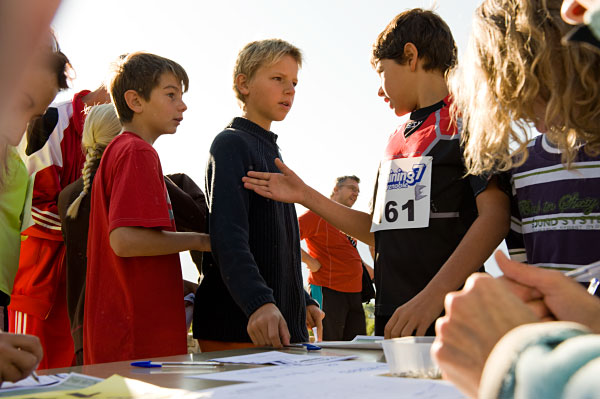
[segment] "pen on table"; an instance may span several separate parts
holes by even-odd
[[[40,381],[39,377],[35,371],[32,371],[31,376],[37,383],[40,383]]]
[[[585,279],[589,279],[590,282],[588,288],[588,292],[593,295],[594,295],[597,288],[600,283],[598,279],[600,276],[600,261],[583,266],[579,267],[569,272],[565,273],[565,276],[580,280]]]
[[[225,364],[221,362],[211,361],[201,361],[179,362],[164,362],[142,361],[138,361],[136,362],[132,362],[130,366],[147,368],[168,367],[221,367],[225,365]]]
[[[597,278],[593,278],[590,282],[587,290],[591,295],[595,295],[597,289],[600,284],[600,280]]]
[[[321,347],[308,343],[296,343],[298,344],[294,344],[284,345],[285,350],[286,349],[302,349],[307,351],[320,350],[321,350]]]

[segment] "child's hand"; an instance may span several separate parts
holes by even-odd
[[[286,321],[276,305],[272,303],[267,303],[260,307],[250,316],[247,327],[247,331],[253,343],[257,346],[271,346],[276,348],[280,348],[290,344],[290,336]]]
[[[590,328],[596,333],[600,333],[600,299],[588,293],[579,283],[557,271],[549,270],[522,264],[508,259],[501,251],[497,251],[495,257],[500,269],[504,272],[503,280],[515,294],[519,297],[541,318],[550,318],[562,321],[571,321],[580,323]]]
[[[38,338],[34,336],[17,334],[4,333],[0,333],[0,382],[7,381],[15,382],[27,377],[37,367],[43,356],[43,350]]]
[[[386,325],[384,331],[385,340],[386,339],[404,336],[423,336],[429,327],[441,313],[443,309],[443,300],[445,293],[430,293],[425,289],[418,294],[413,298],[402,306],[398,307]]]
[[[306,324],[308,329],[312,329],[313,327],[317,327],[317,332],[316,337],[318,341],[322,341],[323,333],[323,325],[322,321],[325,317],[325,313],[316,305],[308,305],[306,308],[306,318],[307,316]]]
[[[261,196],[282,202],[291,203],[302,203],[305,199],[304,189],[306,186],[302,180],[278,158],[274,160],[276,165],[282,173],[281,174],[264,172],[249,171],[247,176],[243,177],[242,180],[246,189],[252,190]]]

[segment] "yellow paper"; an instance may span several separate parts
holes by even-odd
[[[135,399],[139,398],[150,399],[183,399],[202,398],[209,397],[211,394],[204,394],[178,389],[169,389],[132,379],[125,378],[118,375],[113,375],[107,379],[92,386],[86,388],[75,390],[44,392],[14,396],[11,398],[18,399],[45,399],[82,398],[105,399]]]

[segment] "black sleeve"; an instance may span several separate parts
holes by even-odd
[[[251,163],[251,154],[245,141],[232,133],[224,132],[217,136],[212,144],[206,174],[208,199],[210,212],[209,229],[213,256],[220,270],[223,281],[233,299],[248,317],[261,306],[267,303],[275,303],[272,289],[268,287],[259,270],[249,246],[249,213],[250,195],[255,195],[243,187],[242,178],[247,172]]]
[[[206,228],[206,218],[207,208],[204,194],[198,186],[186,174],[172,174],[165,176],[165,181],[169,197],[171,201],[177,231],[205,232]]]

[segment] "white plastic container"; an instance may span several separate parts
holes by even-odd
[[[441,373],[430,354],[430,349],[435,337],[430,336],[424,337],[405,337],[386,340],[381,341],[386,359],[387,364],[389,365],[391,374],[397,376],[419,378],[441,378]]]

